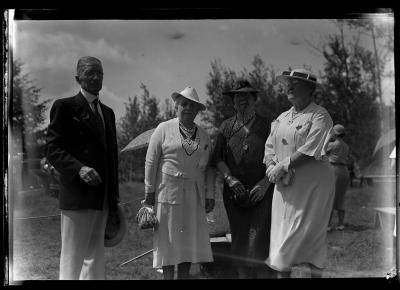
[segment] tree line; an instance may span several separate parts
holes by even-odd
[[[315,92],[315,101],[329,111],[335,124],[339,123],[345,126],[347,130],[346,140],[352,150],[353,155],[363,168],[370,163],[374,147],[380,135],[395,127],[394,106],[385,104],[382,100],[382,88],[381,81],[385,76],[384,69],[393,50],[393,38],[381,28],[366,20],[335,21],[339,32],[331,35],[319,46],[311,44],[324,58],[323,72],[316,72],[322,87]],[[201,124],[213,138],[222,121],[235,113],[230,97],[223,96],[222,92],[231,88],[237,80],[246,79],[260,92],[256,107],[258,113],[271,121],[291,106],[282,88],[275,80],[275,76],[283,70],[292,68],[280,68],[278,72],[273,66],[267,64],[260,56],[256,54],[249,69],[234,71],[218,59],[211,60],[211,68],[206,85],[207,99],[206,103],[207,111],[201,114]],[[30,154],[43,155],[45,129],[39,129],[39,125],[44,122],[44,115],[51,100],[40,100],[40,90],[29,80],[29,76],[21,73],[22,62],[15,61],[13,71],[13,96],[9,119],[14,138],[13,142],[14,150]],[[161,106],[156,97],[151,95],[145,84],[141,84],[142,96],[130,97],[125,105],[125,113],[117,122],[117,135],[119,150],[125,147],[130,141],[141,133],[157,126],[160,122],[176,117],[172,103],[168,99]],[[131,152],[121,153],[119,164],[121,182],[143,179],[144,160],[146,148]],[[371,38],[375,45],[373,51],[368,50],[360,39],[363,34]],[[352,39],[345,39],[345,29],[358,32]],[[376,46],[377,42],[382,39],[386,41],[384,45]],[[307,69],[313,71],[311,67],[304,65]]]

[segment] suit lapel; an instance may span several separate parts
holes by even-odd
[[[104,147],[105,147],[105,141],[101,132],[100,132],[95,119],[95,116],[89,104],[81,93],[79,92],[75,97],[76,102],[77,106],[76,111],[78,116],[77,116],[84,125],[89,128],[91,132],[95,135],[96,138],[100,140]],[[102,111],[104,112],[103,108]]]
[[[100,102],[102,112],[104,120],[105,128],[105,135],[108,140],[109,140],[111,135],[113,131],[113,126],[111,115],[109,112],[109,111],[105,105]],[[107,141],[105,140],[104,140],[105,142]]]

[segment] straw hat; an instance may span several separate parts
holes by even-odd
[[[105,228],[104,246],[107,247],[112,247],[120,243],[122,240],[126,232],[127,226],[126,218],[120,205],[118,205],[117,208],[116,214],[109,213],[107,220],[106,229]]]
[[[183,97],[200,105],[202,111],[206,109],[206,107],[203,103],[199,101],[199,99],[198,95],[196,91],[193,87],[189,86],[187,87],[179,93],[178,92],[174,92],[171,96],[171,97],[175,103],[177,97],[179,96],[183,96]]]
[[[308,71],[302,68],[298,69],[295,69],[291,71],[283,71],[281,75],[277,76],[276,79],[279,82],[286,83],[290,79],[296,79],[315,84],[316,85],[320,85],[317,81],[317,77],[315,75]]]

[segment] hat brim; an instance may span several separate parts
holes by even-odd
[[[118,205],[117,208],[117,214],[119,218],[120,223],[118,224],[120,225],[118,230],[116,234],[111,238],[104,238],[104,246],[107,247],[112,247],[120,243],[122,240],[126,232],[127,228],[127,224],[125,216],[122,209],[120,205]],[[107,228],[106,226],[106,230],[107,232]]]
[[[276,77],[276,81],[286,84],[289,79],[295,79],[310,83],[314,84],[318,87],[321,87],[321,84],[315,81],[309,80],[301,77],[293,76],[280,75]]]
[[[248,89],[244,89],[242,90],[232,90],[223,92],[224,95],[227,95],[232,96],[236,94],[241,94],[254,93],[256,94],[260,92],[258,90]]]
[[[177,97],[180,96],[181,96],[187,99],[196,103],[200,106],[200,110],[202,111],[206,110],[206,106],[202,103],[198,101],[187,97],[177,92],[173,92],[175,93],[172,93],[171,97],[175,103]]]

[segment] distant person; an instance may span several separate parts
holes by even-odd
[[[61,212],[61,241],[60,280],[91,280],[105,279],[104,251],[105,233],[106,222],[109,215],[113,218],[117,213],[117,204],[119,196],[118,181],[118,157],[116,136],[115,117],[113,110],[99,101],[99,93],[102,87],[103,75],[103,69],[101,61],[95,57],[88,56],[78,59],[76,80],[81,88],[79,93],[72,97],[59,99],[54,102],[50,112],[50,122],[47,135],[47,159],[59,173],[60,190],[59,195],[59,205]]]
[[[164,279],[169,280],[174,279],[174,269],[177,264],[177,279],[188,279],[191,263],[197,263],[212,262],[213,260],[206,214],[212,211],[214,207],[214,192],[208,184],[213,184],[212,180],[205,179],[211,147],[210,138],[206,131],[196,124],[194,120],[199,111],[205,110],[205,105],[200,102],[196,90],[192,87],[187,87],[179,93],[173,93],[171,97],[175,103],[177,118],[160,123],[151,136],[145,162],[145,198],[144,205],[151,206],[156,206],[156,213],[159,224],[154,230],[153,249],[153,268],[162,268]]]
[[[343,139],[345,135],[345,128],[340,124],[336,124],[333,128],[333,135],[331,138],[326,151],[331,165],[333,165],[335,174],[335,196],[333,208],[330,219],[330,222],[328,227],[328,231],[330,231],[332,227],[332,218],[334,210],[336,210],[338,214],[338,223],[335,229],[338,230],[344,230],[345,202],[345,194],[350,182],[350,176],[348,166],[349,147]]]
[[[222,123],[217,136],[213,162],[224,177],[223,199],[229,222],[232,237],[231,252],[233,263],[238,273],[238,278],[264,278],[271,277],[273,271],[265,265],[264,260],[268,258],[269,248],[272,194],[274,190],[265,174],[266,167],[263,162],[264,152],[264,145],[268,135],[269,122],[255,113],[255,107],[258,91],[251,87],[248,81],[243,81],[236,84],[236,88],[225,93],[231,96],[236,113],[233,117],[229,118]]]
[[[314,102],[313,94],[317,84],[317,78],[309,72],[303,69],[297,69],[290,71],[285,71],[275,79],[283,84],[289,101],[293,105],[289,110],[282,113],[271,125],[271,131],[265,145],[265,161],[267,168],[267,175],[270,181],[275,183],[272,206],[270,253],[266,263],[278,272],[278,278],[290,278],[292,267],[302,264],[308,265],[311,272],[311,277],[322,277],[323,268],[327,253],[326,244],[327,228],[334,197],[334,173],[326,154],[326,148],[332,127],[332,120],[327,110]]]
[[[361,172],[358,162],[357,163],[356,158],[353,154],[349,153],[348,158],[348,162],[347,167],[349,171],[350,181],[350,187],[354,187],[353,181],[355,180],[353,179],[359,179],[359,187],[361,187],[364,181]]]

